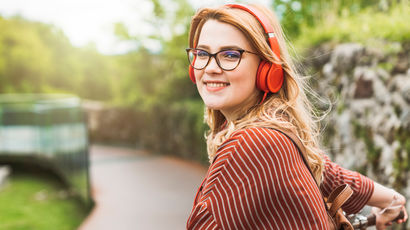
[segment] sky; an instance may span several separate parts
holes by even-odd
[[[19,15],[27,19],[52,24],[62,29],[73,45],[78,47],[86,45],[91,42],[95,44],[97,49],[102,53],[107,54],[116,54],[123,53],[133,48],[132,43],[121,42],[114,34],[114,23],[121,22],[129,28],[131,33],[137,31],[143,34],[149,34],[152,28],[148,28],[146,24],[143,23],[144,19],[149,18],[152,11],[152,6],[150,0],[0,0],[0,15],[4,17]],[[215,0],[209,0],[205,1],[199,0],[190,0],[195,9],[205,5],[222,4],[233,1]],[[270,0],[258,0],[253,2],[258,2],[266,5]]]

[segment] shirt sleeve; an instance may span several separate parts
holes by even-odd
[[[327,220],[326,211],[318,188],[301,158],[295,145],[284,135],[276,130],[261,128],[252,128],[237,132],[228,140],[222,146],[218,151],[215,160],[210,166],[206,180],[203,186],[202,195],[194,206],[187,224],[188,229],[305,229],[327,229]]]
[[[323,181],[321,188],[323,195],[327,197],[334,189],[343,184],[348,184],[352,188],[353,192],[352,197],[341,207],[345,212],[349,214],[359,212],[364,206],[368,201],[372,195],[374,190],[374,183],[371,179],[356,172],[345,169],[331,161],[328,156],[324,155],[325,166],[324,170]]]

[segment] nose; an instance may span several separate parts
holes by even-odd
[[[221,73],[222,71],[222,70],[219,66],[216,60],[216,57],[211,57],[208,64],[205,68],[205,72],[208,73]]]

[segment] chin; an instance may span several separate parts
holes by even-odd
[[[210,105],[206,104],[206,107],[209,109],[216,110],[220,110],[223,108],[220,106],[218,106],[211,104]]]
[[[204,102],[205,106],[210,109],[216,110],[220,110],[223,109],[223,105],[219,104],[221,103],[209,102]]]

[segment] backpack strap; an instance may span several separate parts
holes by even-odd
[[[281,132],[283,134],[289,138],[296,146],[299,151],[298,151],[303,161],[317,185],[324,204],[326,211],[329,212],[329,208],[320,189],[320,187],[314,176],[314,175],[307,161],[306,154],[306,149],[305,147],[297,136],[292,132],[291,131],[274,128],[274,130]]]
[[[307,152],[305,147],[302,143],[300,139],[292,132],[287,130],[283,130],[275,128],[273,129],[280,132],[289,138],[296,146],[299,151],[298,151],[301,156],[304,163],[307,167],[310,173],[316,182],[317,185],[318,183],[315,178],[307,161],[307,156],[306,152]]]
[[[340,209],[343,204],[353,195],[353,191],[348,184],[341,185],[331,192],[331,193],[326,201],[321,191],[318,183],[315,179],[314,175],[307,161],[306,149],[298,137],[292,132],[279,129],[274,129],[280,132],[286,136],[295,144],[302,159],[316,183],[319,189],[328,217],[329,225],[331,229],[337,229],[339,228],[344,229],[348,229],[353,230],[352,226],[343,214],[341,209]],[[342,216],[336,217],[337,214]]]
[[[353,192],[349,185],[345,184],[344,184],[342,185],[341,185],[331,192],[327,201],[329,203],[331,203],[329,210],[329,214],[333,217],[336,213],[339,208],[352,196]]]

